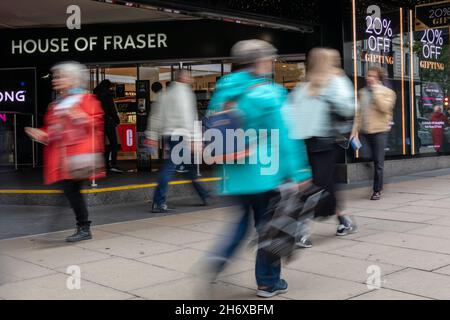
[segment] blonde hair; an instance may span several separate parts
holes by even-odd
[[[333,77],[345,74],[341,67],[341,58],[340,54],[337,50],[325,48],[316,48],[311,50],[307,58],[306,77],[306,81],[308,84],[308,91],[311,96],[317,96]]]

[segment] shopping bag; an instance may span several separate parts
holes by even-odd
[[[282,191],[271,199],[268,209],[268,214],[272,214],[272,219],[267,225],[263,227],[258,240],[255,239],[253,243],[258,243],[258,248],[268,252],[273,255],[282,258],[290,259],[297,248],[296,243],[302,233],[306,229],[302,226],[316,217],[316,210],[325,202],[329,201],[330,194],[326,191],[316,186],[312,186],[305,191],[301,192],[291,189]]]
[[[104,168],[104,157],[103,153],[85,153],[82,154],[67,156],[67,165],[70,177],[76,180],[82,180],[90,178],[96,174]]]

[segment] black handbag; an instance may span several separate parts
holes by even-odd
[[[326,191],[316,186],[312,186],[303,192],[289,190],[284,192],[279,193],[271,199],[268,209],[268,214],[273,215],[271,220],[263,229],[258,240],[253,240],[258,243],[258,248],[266,251],[280,258],[285,258],[289,260],[293,255],[297,247],[296,242],[301,235],[301,231],[304,230],[303,225],[318,215],[317,211],[322,205],[330,200],[330,194]]]

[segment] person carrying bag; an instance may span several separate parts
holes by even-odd
[[[92,94],[86,94],[84,90],[86,83],[86,67],[76,62],[65,62],[52,67],[53,79],[53,89],[59,93],[59,98],[50,104],[44,118],[44,126],[39,129],[26,127],[26,131],[31,138],[45,144],[44,153],[44,184],[50,184],[61,183],[64,192],[76,216],[77,228],[74,234],[65,240],[69,242],[75,242],[92,238],[87,206],[81,192],[83,180],[105,177],[103,153],[104,149],[103,112],[99,102]]]

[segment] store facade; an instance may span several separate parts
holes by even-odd
[[[419,156],[448,154],[450,150],[450,113],[448,101],[450,92],[450,59],[449,44],[450,16],[450,1],[416,1],[416,6],[412,1],[410,6],[395,4],[395,1],[367,1],[354,0],[346,2],[346,15],[344,19],[344,65],[347,73],[355,83],[355,92],[364,86],[364,79],[370,66],[375,65],[383,66],[388,74],[387,85],[397,92],[397,101],[387,147],[387,155],[392,158],[415,157]]]
[[[33,90],[23,90],[35,96],[19,106],[18,102],[1,104],[0,113],[3,121],[4,140],[2,164],[18,168],[23,165],[39,166],[41,162],[40,146],[29,143],[26,148],[27,152],[17,153],[19,141],[26,140],[22,127],[33,125],[40,126],[48,104],[53,97],[49,72],[52,65],[60,61],[75,60],[86,64],[90,70],[90,88],[91,92],[102,79],[110,79],[114,85],[115,101],[122,124],[117,128],[122,145],[118,160],[136,162],[127,169],[149,169],[150,157],[142,146],[143,133],[146,128],[148,114],[157,95],[152,91],[152,85],[158,81],[165,88],[173,78],[174,72],[180,68],[189,70],[195,80],[193,87],[197,96],[199,116],[204,114],[218,78],[232,71],[228,53],[233,44],[242,39],[259,38],[272,42],[279,49],[280,57],[275,64],[277,81],[292,88],[305,73],[304,66],[305,54],[310,48],[320,45],[320,38],[314,33],[300,33],[200,19],[201,20],[130,24],[122,25],[89,25],[79,30],[68,30],[64,28],[28,29],[0,32],[2,41],[0,67],[3,77],[2,87],[9,93],[19,89],[25,82],[33,86]],[[25,68],[33,80],[26,80],[20,71]],[[25,122],[19,115],[28,117]]]
[[[230,71],[229,52],[233,44],[242,39],[257,38],[269,41],[279,49],[280,59],[275,64],[275,81],[290,89],[304,77],[304,60],[308,51],[317,46],[330,46],[342,51],[345,71],[355,84],[355,93],[364,86],[364,79],[370,65],[382,65],[388,73],[388,85],[397,92],[397,101],[387,148],[387,158],[398,159],[440,155],[450,153],[449,67],[450,59],[449,45],[450,1],[392,1],[338,0],[331,4],[327,1],[308,1],[308,11],[318,13],[309,20],[304,17],[300,28],[292,28],[293,18],[285,30],[234,21],[222,21],[207,19],[127,24],[87,25],[80,30],[70,30],[63,28],[0,30],[0,70],[2,77],[0,96],[0,120],[2,136],[2,153],[1,164],[39,164],[39,148],[23,138],[21,127],[31,124],[40,125],[43,113],[52,96],[48,75],[50,66],[59,61],[76,60],[88,65],[91,71],[91,90],[101,79],[110,78],[115,85],[116,104],[122,117],[124,141],[132,141],[131,145],[122,144],[122,159],[137,160],[137,167],[146,167],[149,160],[139,145],[154,95],[151,89],[153,82],[167,83],[172,80],[174,71],[181,67],[191,71],[196,81],[195,86],[201,115],[207,105],[217,79]],[[344,163],[358,162],[358,156],[349,151],[343,151],[340,161]],[[17,95],[18,91],[27,91],[27,98]],[[138,3],[153,3],[159,1],[138,1]],[[29,85],[32,89],[20,90]],[[132,130],[131,140],[127,134]],[[11,149],[13,139],[16,146]],[[190,1],[173,1],[183,3]],[[202,1],[191,1],[197,4]]]

